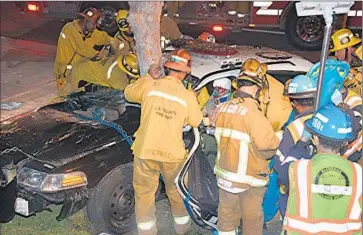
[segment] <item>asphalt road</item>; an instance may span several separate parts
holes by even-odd
[[[0,32],[1,36],[39,42],[53,45],[57,45],[57,40],[61,29],[65,23],[60,21],[42,17],[28,12],[24,13],[20,13],[20,11],[13,2],[1,2],[1,28]],[[288,51],[299,55],[313,62],[314,62],[319,60],[320,52],[302,51],[294,47],[289,44],[285,35],[282,35],[266,33],[247,32],[243,31],[243,32],[229,34],[225,41],[229,44],[248,45],[253,46],[257,45],[269,47],[280,50]],[[195,36],[195,32],[184,31],[183,33]]]

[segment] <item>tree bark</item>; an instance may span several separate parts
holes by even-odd
[[[162,54],[160,44],[160,19],[163,2],[147,2],[129,1],[130,9],[128,19],[132,30],[135,36],[136,44],[136,52],[139,63],[140,71],[140,75],[143,76],[146,74],[151,64],[154,63],[160,62]]]

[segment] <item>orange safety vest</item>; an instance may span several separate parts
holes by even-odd
[[[287,211],[284,221],[284,229],[288,235],[292,234],[297,235],[304,234],[308,235],[315,234],[323,235],[340,234],[361,234],[362,225],[361,220],[362,208],[361,210],[362,194],[362,169],[360,165],[348,161],[337,155],[320,154],[314,156],[313,160],[300,160],[295,162],[291,165],[289,170],[290,186],[290,192]]]

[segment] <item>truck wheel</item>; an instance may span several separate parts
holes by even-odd
[[[134,191],[132,185],[132,163],[128,163],[114,169],[105,176],[103,178],[96,187],[91,190],[90,198],[87,203],[87,213],[90,220],[93,225],[96,232],[99,233],[103,232],[113,234],[124,234],[136,228]]]
[[[316,16],[298,17],[294,6],[289,13],[285,25],[285,33],[290,43],[296,47],[305,50],[321,50],[324,34],[325,21],[322,16]]]

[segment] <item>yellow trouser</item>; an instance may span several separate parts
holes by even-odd
[[[234,194],[220,189],[219,192],[218,221],[217,227],[221,234],[231,232],[235,230],[240,224],[240,220],[242,219],[242,223],[243,235],[263,235],[263,223],[264,221],[262,205],[264,195],[266,188],[256,188],[252,187],[245,192]]]
[[[184,162],[163,162],[151,160],[141,159],[135,156],[134,158],[133,185],[135,192],[135,208],[137,225],[139,234],[143,234],[152,235],[157,234],[155,211],[155,196],[159,183],[159,176],[162,175],[165,185],[167,194],[171,207],[172,214],[174,218],[174,227],[178,235],[179,234],[183,234],[187,232],[191,224],[190,219],[185,207],[182,199],[177,191],[174,181],[175,178],[182,166]]]
[[[66,98],[70,93],[75,92],[78,90],[78,83],[77,86],[70,82],[70,76],[68,75],[67,77],[61,76],[56,79],[58,92],[58,96],[62,98]]]
[[[61,75],[57,78],[58,93],[60,97],[66,97],[71,93],[80,91],[85,89],[83,87],[79,88],[79,82],[82,81],[89,83],[106,87],[109,87],[123,91],[129,82],[127,75],[120,69],[116,63],[116,57],[107,57],[97,61],[92,61],[87,58],[83,58],[73,66],[73,67],[65,76]]]

